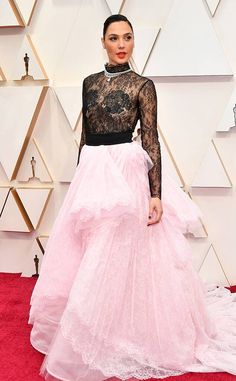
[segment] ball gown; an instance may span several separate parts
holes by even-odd
[[[107,63],[103,71],[90,75],[83,80],[83,120],[78,165],[69,188],[54,224],[47,245],[39,277],[32,294],[29,323],[33,325],[30,339],[33,346],[45,356],[40,372],[48,380],[79,381],[99,381],[115,377],[123,380],[133,378],[144,380],[150,378],[163,378],[188,372],[214,372],[223,371],[236,374],[236,296],[224,287],[208,286],[202,282],[193,267],[191,250],[184,233],[193,231],[199,223],[200,212],[188,195],[178,187],[166,173],[161,173],[161,154],[157,128],[157,97],[153,81],[134,72],[127,63],[112,65]],[[160,222],[148,226],[149,204],[150,197],[158,197],[162,200],[163,214]],[[131,138],[138,120],[141,128],[141,144]]]

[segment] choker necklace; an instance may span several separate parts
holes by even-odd
[[[119,64],[111,66],[112,71],[110,72],[106,69],[106,65],[109,70],[109,66],[106,64],[104,67],[104,73],[107,78],[107,81],[110,81],[112,77],[113,78],[120,75],[131,71],[132,69],[130,68],[128,63],[125,63],[123,66],[126,67],[128,67],[128,69],[124,70],[117,71],[113,71],[114,69],[119,68]],[[122,64],[120,64],[120,65],[120,70],[122,67],[121,68]]]

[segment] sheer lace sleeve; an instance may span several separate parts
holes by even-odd
[[[142,147],[146,150],[150,157],[154,165],[149,171],[148,175],[150,187],[151,197],[159,197],[161,200],[161,156],[160,143],[158,138],[157,123],[157,97],[155,87],[153,81],[149,79],[142,87],[139,93],[139,109],[140,121],[141,133]]]
[[[79,164],[80,153],[81,153],[82,148],[86,141],[85,134],[85,122],[86,124],[85,112],[84,108],[85,102],[85,80],[83,81],[82,90],[82,128],[80,140],[78,156],[77,165]]]

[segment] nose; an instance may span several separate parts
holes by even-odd
[[[121,38],[120,37],[118,46],[121,50],[124,46],[124,42],[123,38]]]

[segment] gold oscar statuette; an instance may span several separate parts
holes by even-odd
[[[30,182],[31,180],[31,182],[34,181],[39,181],[41,180],[37,177],[35,175],[36,161],[34,157],[33,156],[30,162],[31,164],[32,173],[32,177],[30,177],[28,181]]]
[[[29,72],[29,61],[30,59],[27,53],[26,52],[24,58],[25,68],[26,74],[21,77],[21,80],[34,80],[33,76],[32,76],[28,74]]]
[[[36,273],[32,275],[34,277],[39,276],[39,271],[38,273],[39,267],[39,257],[38,259],[37,255],[35,255],[34,260],[35,267]]]

